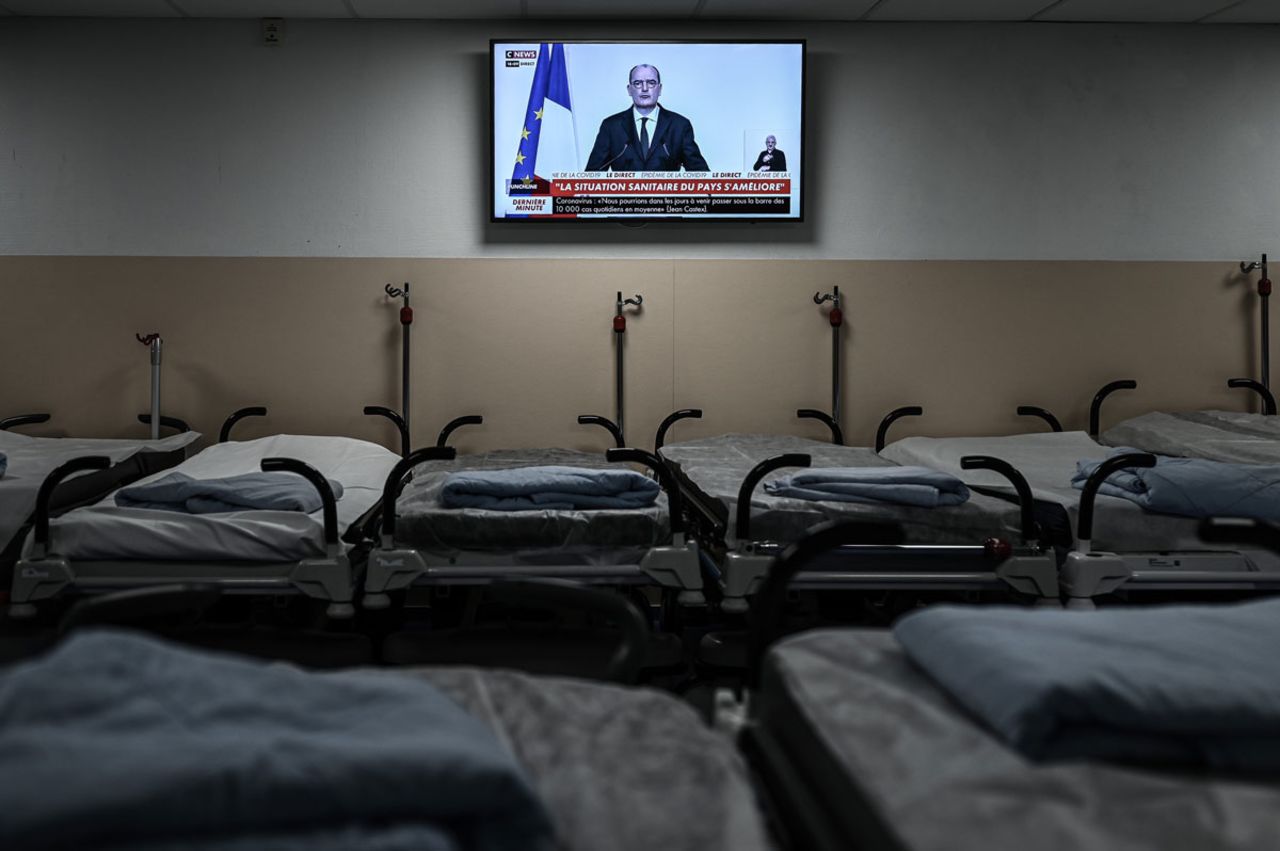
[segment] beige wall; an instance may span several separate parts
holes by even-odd
[[[644,309],[630,319],[627,340],[627,423],[630,442],[647,446],[659,420],[675,407],[703,407],[707,419],[677,426],[675,439],[728,431],[774,431],[824,437],[823,427],[794,419],[794,409],[830,405],[830,329],[811,295],[838,283],[846,300],[844,424],[851,442],[870,443],[881,414],[898,404],[922,404],[926,417],[900,423],[893,435],[1008,432],[1037,427],[1011,414],[1018,403],[1046,406],[1072,427],[1084,427],[1095,388],[1116,377],[1136,378],[1140,391],[1112,396],[1103,423],[1152,409],[1214,406],[1240,409],[1252,404],[1241,391],[1226,390],[1227,377],[1256,375],[1256,318],[1254,289],[1226,263],[503,260],[0,257],[1,415],[46,410],[56,417],[44,433],[107,436],[146,434],[133,418],[149,407],[149,359],[133,333],[159,331],[165,339],[164,409],[214,438],[224,416],[237,406],[266,404],[271,418],[241,424],[243,437],[276,432],[344,433],[397,446],[392,428],[360,415],[367,403],[399,407],[400,333],[395,305],[382,292],[383,283],[413,283],[413,444],[431,443],[442,423],[459,414],[482,413],[487,424],[459,432],[455,443],[465,450],[554,444],[598,449],[610,445],[603,432],[575,424],[577,413],[613,414],[612,312],[615,292],[644,294]]]

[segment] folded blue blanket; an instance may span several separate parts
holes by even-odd
[[[1217,516],[1232,516],[1274,521],[1280,519],[1280,465],[1259,465],[1219,462],[1203,459],[1159,456],[1155,468],[1125,468],[1109,476],[1099,489],[1099,493],[1131,500],[1149,511],[1198,518]],[[1100,462],[1080,460],[1071,482],[1073,487],[1081,489]],[[1109,455],[1136,452],[1128,448],[1116,448]]]
[[[642,508],[654,504],[660,489],[657,482],[637,472],[623,469],[594,469],[558,466],[537,466],[502,470],[477,470],[452,473],[445,480],[441,496],[442,504],[448,508],[475,508],[504,511],[551,510],[619,509]]]
[[[3,476],[7,469],[7,457],[4,453],[0,453],[0,477],[4,477]]]
[[[893,631],[909,657],[950,694],[1012,746],[1032,759],[1109,759],[1144,764],[1207,767],[1235,772],[1275,774],[1280,764],[1280,598],[1240,604],[1075,611],[936,606],[903,617]]]
[[[195,479],[183,473],[172,473],[148,484],[126,487],[115,493],[116,506],[165,510],[196,514],[222,513],[252,509],[287,511],[311,513],[322,507],[320,495],[310,483],[298,475],[285,472],[258,472],[216,479]],[[343,492],[342,484],[329,480],[335,499],[340,499]]]
[[[0,848],[150,848],[269,849],[408,848],[546,851],[553,846],[551,821],[513,757],[488,728],[423,680],[371,670],[325,674],[185,649],[125,631],[79,632],[44,657],[0,671],[0,743],[6,781],[0,783]]]
[[[905,466],[851,467],[813,468],[765,483],[765,491],[775,496],[810,500],[897,504],[926,507],[952,506],[964,503],[969,497],[969,490],[959,479],[949,474],[923,467]]]

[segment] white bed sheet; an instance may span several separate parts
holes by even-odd
[[[126,460],[140,451],[167,452],[188,447],[202,436],[197,432],[185,432],[156,441],[144,440],[34,437],[0,430],[0,452],[6,456],[8,465],[4,475],[0,477],[0,546],[4,546],[20,528],[34,510],[38,491],[48,474],[61,465],[75,458],[98,455],[110,458],[113,464]]]
[[[307,515],[297,512],[249,510],[212,515],[193,515],[159,510],[117,507],[111,494],[95,505],[77,509],[51,521],[51,547],[56,553],[78,560],[288,561],[324,555],[322,509]],[[305,462],[343,486],[343,496],[336,502],[340,533],[379,499],[387,477],[401,457],[379,445],[346,437],[278,435],[250,441],[222,443],[208,448],[178,466],[138,481],[145,484],[177,471],[201,480],[260,471],[261,459],[273,457],[293,458]],[[31,551],[30,537],[24,547],[24,555]]]

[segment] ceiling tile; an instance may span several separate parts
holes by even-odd
[[[351,14],[341,0],[173,0],[180,8],[194,18],[327,18],[351,18]]]
[[[1142,22],[1161,23],[1192,22],[1222,9],[1226,3],[1222,0],[1065,0],[1035,19],[1039,21],[1088,22]]]
[[[628,3],[603,3],[598,0],[526,0],[526,14],[528,18],[562,18],[569,17],[589,19],[612,18],[636,18],[638,6]],[[641,7],[643,19],[691,18],[697,6],[697,0],[649,0]]]
[[[1248,0],[1232,5],[1223,0],[1224,9],[1212,15],[1206,19],[1206,23],[1280,23],[1280,0]]]
[[[867,20],[877,21],[1025,21],[1049,5],[1051,0],[966,0],[959,2],[952,0],[886,0],[867,16]]]
[[[16,15],[37,16],[110,17],[180,17],[179,13],[162,0],[3,0],[4,7]]]
[[[876,0],[791,0],[785,3],[774,0],[707,0],[698,14],[698,18],[715,19],[767,20],[858,20],[875,5]]]
[[[350,0],[352,7],[361,18],[381,19],[517,19],[521,17],[521,0]]]

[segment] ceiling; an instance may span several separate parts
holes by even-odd
[[[17,17],[206,18],[444,19],[532,20],[539,19],[636,19],[839,21],[1003,21],[1280,24],[1280,0],[647,0],[639,16],[634,4],[593,0],[0,0],[0,19]]]

